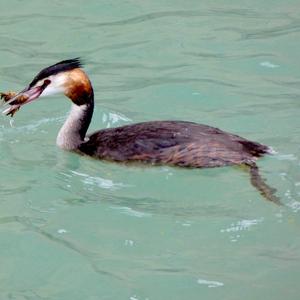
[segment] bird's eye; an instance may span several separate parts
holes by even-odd
[[[46,88],[51,82],[49,79],[47,79],[43,82],[42,87]]]

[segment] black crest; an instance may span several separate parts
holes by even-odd
[[[82,65],[80,58],[74,58],[76,59],[71,59],[62,61],[55,64],[44,69],[40,71],[29,85],[29,87],[31,87],[35,85],[38,81],[48,77],[52,75],[58,74],[58,73],[71,70],[76,68],[80,68]]]

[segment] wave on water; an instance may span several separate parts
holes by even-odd
[[[122,183],[114,183],[112,180],[103,178],[101,177],[97,177],[91,176],[87,174],[76,171],[71,171],[72,174],[82,177],[82,182],[87,185],[90,186],[97,186],[103,189],[116,190],[126,187],[130,186]]]

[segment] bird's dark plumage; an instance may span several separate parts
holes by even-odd
[[[81,63],[80,58],[74,58],[76,59],[72,59],[61,61],[42,70],[38,73],[29,85],[29,87],[30,87],[34,86],[37,82],[52,75],[55,75],[61,72],[69,71],[82,66],[82,61]]]
[[[266,184],[265,180],[260,176],[258,167],[255,162],[258,157],[270,152],[270,148],[262,144],[245,139],[237,135],[231,134],[216,128],[205,125],[190,122],[180,121],[152,121],[113,128],[101,130],[88,136],[88,140],[80,145],[78,150],[81,154],[85,154],[100,159],[121,162],[136,162],[158,164],[167,164],[181,167],[202,168],[207,168],[234,165],[245,165],[249,170],[252,185],[268,200],[281,206],[281,201],[275,194],[276,190]]]
[[[178,121],[152,121],[115,128],[101,130],[89,136],[89,140],[80,146],[79,151],[83,153],[97,158],[118,161],[139,161],[188,167],[215,167],[238,164],[250,164],[254,162],[256,158],[268,152],[268,147],[225,132],[217,128],[190,122]]]

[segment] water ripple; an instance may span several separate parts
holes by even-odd
[[[34,219],[32,218],[16,216],[10,216],[8,217],[4,217],[0,218],[0,224],[16,223],[20,224],[24,226],[26,230],[29,230],[41,236],[51,242],[57,244],[66,248],[76,253],[77,253],[88,261],[95,272],[105,276],[111,277],[115,279],[121,280],[125,279],[107,270],[100,269],[94,261],[94,257],[98,257],[99,254],[86,249],[74,242],[69,241],[65,239],[57,237],[43,229],[39,226],[34,225]]]
[[[88,186],[95,186],[95,185],[103,189],[114,190],[115,190],[130,186],[122,183],[114,183],[112,180],[99,177],[90,176],[90,175],[76,171],[71,171],[72,174],[79,176],[83,178],[83,183],[87,185]]]
[[[110,208],[115,209],[122,211],[120,212],[126,214],[127,214],[127,215],[136,217],[140,218],[147,217],[151,217],[151,214],[135,210],[129,207],[114,207],[114,206]]]
[[[23,22],[27,22],[28,20],[39,19],[43,19],[47,18],[51,20],[62,21],[69,20],[73,21],[75,17],[79,22],[87,19],[81,16],[75,16],[59,15],[55,15],[36,13],[30,13],[28,14],[16,14],[11,16],[3,15],[0,16],[0,25],[14,25],[17,23]]]
[[[210,288],[213,288],[220,287],[224,286],[224,283],[216,281],[214,281],[203,279],[198,279],[197,282],[201,285],[206,285]]]
[[[263,29],[250,31],[246,31],[241,33],[241,39],[247,39],[245,40],[254,39],[264,39],[282,36],[291,34],[292,33],[296,33],[300,32],[300,26],[299,22],[292,22],[289,24],[280,26],[276,26],[272,28],[268,29]]]
[[[296,21],[291,21],[289,20],[288,24],[277,26],[277,25],[266,29],[265,26],[259,29],[255,29],[251,30],[237,27],[229,27],[229,26],[216,29],[216,31],[226,31],[233,32],[239,34],[240,38],[240,40],[247,40],[264,39],[268,39],[283,36],[289,35],[291,34],[300,32],[300,24],[298,20]]]
[[[158,19],[162,18],[173,17],[187,18],[196,17],[206,17],[210,16],[219,17],[225,17],[254,18],[265,18],[265,14],[261,14],[260,12],[249,9],[209,9],[207,10],[188,10],[166,11],[162,11],[145,14],[138,16],[122,20],[117,21],[89,24],[89,26],[103,27],[110,26],[120,26],[137,24]],[[270,18],[275,18],[274,14],[270,14]]]
[[[133,78],[127,79],[126,83],[121,85],[110,87],[106,87],[101,90],[108,91],[126,91],[137,90],[159,85],[171,84],[198,83],[207,83],[213,85],[217,85],[229,87],[239,87],[236,84],[222,80],[215,79],[209,78],[182,78],[168,77],[148,78],[144,78],[138,77],[140,78]]]
[[[205,52],[183,52],[183,54],[204,59],[210,59],[214,60],[217,59],[221,60],[226,59],[246,59],[251,58],[270,57],[275,56],[274,54],[265,52],[266,53],[247,53],[243,54],[239,53],[235,54],[230,53],[230,54],[225,53]]]

